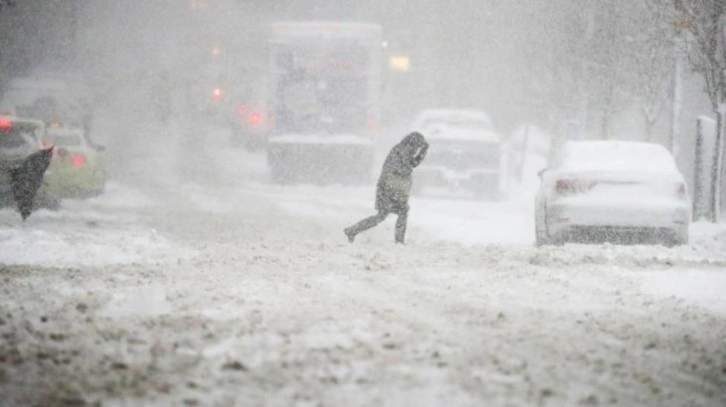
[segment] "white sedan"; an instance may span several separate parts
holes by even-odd
[[[568,242],[658,243],[668,245],[679,245],[688,243],[691,207],[685,181],[669,151],[657,144],[639,142],[609,141],[569,141],[555,154],[549,167],[540,173],[541,181],[535,204],[536,245],[557,244]]]

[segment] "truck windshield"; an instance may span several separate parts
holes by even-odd
[[[370,106],[368,92],[371,57],[369,49],[353,40],[347,41],[340,40],[316,44],[275,44],[273,49],[275,73],[277,79],[275,115],[276,124],[280,130],[296,132],[300,131],[325,130],[332,132],[354,131],[367,125]]]

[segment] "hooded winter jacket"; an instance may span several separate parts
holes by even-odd
[[[429,146],[424,137],[418,131],[408,135],[390,151],[385,161],[377,184],[376,203],[375,208],[379,211],[398,213],[408,210],[408,202],[412,181],[413,169],[419,165],[425,157]]]

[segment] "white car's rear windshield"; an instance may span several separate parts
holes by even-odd
[[[73,147],[80,146],[82,143],[80,135],[72,134],[66,134],[64,135],[49,135],[45,137],[46,143],[54,145],[60,147]]]
[[[661,145],[648,143],[620,141],[582,141],[580,142],[568,142],[565,146],[564,153],[560,162],[560,169],[570,171],[586,171],[663,172],[679,172],[671,154]]]

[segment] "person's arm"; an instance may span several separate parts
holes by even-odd
[[[428,143],[424,143],[422,147],[420,148],[418,152],[413,158],[412,164],[413,168],[417,167],[423,160],[426,156],[429,145]]]

